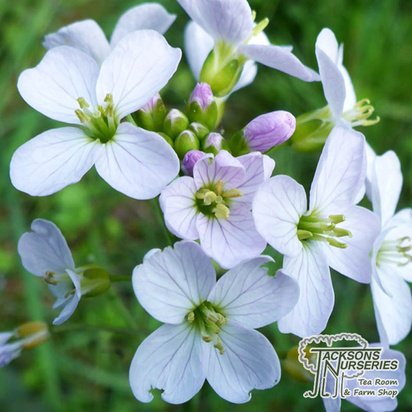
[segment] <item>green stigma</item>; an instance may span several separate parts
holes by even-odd
[[[100,140],[103,143],[107,143],[115,135],[119,121],[119,120],[115,114],[113,99],[112,94],[107,94],[104,100],[104,105],[98,105],[97,109],[91,110],[90,105],[82,96],[77,99],[80,108],[75,110],[76,115],[82,124],[88,130],[90,137]]]
[[[189,313],[186,317],[187,321],[199,328],[202,339],[207,343],[212,343],[215,348],[218,349],[220,354],[223,355],[225,351],[221,340],[219,334],[221,328],[228,320],[225,316],[220,313],[211,303],[206,301]]]
[[[346,248],[347,244],[335,238],[352,237],[352,233],[345,229],[337,227],[337,225],[345,221],[345,215],[331,215],[326,218],[312,214],[308,216],[302,216],[297,226],[297,235],[300,241],[304,241],[311,240],[328,242],[330,246],[342,249]]]
[[[230,215],[230,211],[229,206],[233,198],[241,197],[243,194],[237,189],[231,189],[224,192],[224,185],[222,181],[218,181],[215,185],[198,190],[195,196],[195,202],[199,212],[200,212],[207,216],[214,217],[214,218],[227,220]]]

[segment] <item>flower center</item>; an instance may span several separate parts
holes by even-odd
[[[76,115],[89,132],[91,137],[95,139],[99,139],[102,143],[107,143],[115,135],[119,121],[114,110],[113,98],[111,94],[107,94],[104,100],[104,105],[98,105],[97,110],[92,111],[88,102],[82,97],[77,98],[80,108],[75,110]]]
[[[47,271],[44,277],[43,278],[45,282],[53,286],[57,286],[58,284],[65,283],[70,286],[71,286],[67,293],[63,297],[66,298],[74,294],[75,292],[75,288],[73,283],[71,279],[67,273],[65,272],[58,274],[55,272]]]
[[[228,319],[216,310],[211,303],[206,301],[192,311],[188,313],[187,318],[188,322],[196,325],[199,329],[203,340],[208,343],[212,343],[215,348],[218,349],[221,356],[225,351],[219,335],[221,326],[227,323]]]
[[[377,266],[379,267],[381,263],[388,263],[395,264],[400,267],[405,266],[412,262],[412,257],[410,253],[407,253],[412,250],[411,237],[404,237],[396,240],[387,240],[383,241],[377,255]]]
[[[230,211],[229,206],[233,198],[241,197],[243,194],[237,189],[231,189],[224,192],[224,183],[219,180],[215,186],[205,187],[197,191],[196,196],[196,205],[199,211],[200,212],[207,216],[214,217],[218,219],[228,219],[230,215]]]
[[[321,241],[326,241],[331,246],[343,249],[347,247],[346,243],[336,240],[336,238],[349,237],[351,239],[352,235],[350,231],[337,227],[338,224],[346,220],[343,215],[331,215],[327,218],[321,217],[312,214],[308,216],[302,216],[297,226],[297,237],[302,241],[312,240]]]
[[[364,126],[370,126],[376,124],[381,120],[379,116],[374,119],[368,120],[374,112],[374,107],[370,105],[370,101],[367,99],[363,99],[356,103],[353,108],[343,113],[342,117],[350,123],[351,127]]]

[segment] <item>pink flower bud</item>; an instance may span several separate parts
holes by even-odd
[[[296,126],[296,119],[291,113],[284,111],[275,111],[257,117],[248,124],[244,130],[244,137],[251,152],[252,151],[258,151],[264,153],[276,146],[281,144],[290,138],[294,133]]]
[[[185,155],[182,162],[182,170],[185,175],[189,176],[193,176],[193,169],[198,160],[202,158],[205,154],[201,151],[197,150],[189,150]]]
[[[155,110],[159,102],[162,101],[161,97],[159,93],[158,93],[152,97],[147,103],[140,108],[140,110],[150,114],[151,113]]]
[[[207,109],[213,102],[214,101],[214,97],[210,86],[206,83],[198,83],[194,89],[190,97],[189,101],[189,105],[194,102],[197,102],[200,106],[203,111]]]

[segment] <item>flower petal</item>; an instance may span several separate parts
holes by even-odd
[[[207,380],[219,396],[228,401],[234,403],[245,403],[251,399],[250,391],[254,389],[264,389],[271,388],[279,382],[281,374],[279,359],[270,342],[260,333],[252,329],[246,328],[234,321],[231,320],[221,328],[219,335],[225,350],[222,356],[217,349],[213,349],[210,353],[209,368],[207,374]]]
[[[20,342],[14,342],[12,343],[11,343],[0,346],[0,368],[1,368],[9,364],[11,361],[20,356],[22,350],[22,346]]]
[[[371,279],[372,271],[370,260],[370,254],[372,250],[374,241],[379,234],[380,230],[380,225],[378,217],[372,212],[364,208],[358,206],[354,206],[345,212],[345,221],[337,226],[351,232],[352,238],[344,237],[336,239],[348,245],[343,249],[330,246],[325,242],[322,244],[329,266],[338,272],[355,280],[362,283],[369,283]]]
[[[98,64],[101,64],[110,53],[111,49],[104,33],[98,24],[94,20],[88,19],[65,26],[53,33],[46,35],[44,39],[43,46],[48,50],[60,46],[69,46],[80,50],[94,58]]]
[[[256,77],[258,69],[257,64],[250,60],[248,60],[245,64],[242,71],[241,75],[238,81],[230,93],[230,95],[239,90],[253,83]]]
[[[253,328],[260,328],[276,321],[288,313],[298,301],[299,289],[297,283],[291,278],[280,271],[274,276],[269,276],[263,264],[273,261],[269,256],[260,256],[260,257],[241,263],[226,273],[217,283],[208,297],[208,301],[217,306],[230,320],[234,320],[246,327]]]
[[[372,371],[365,371],[361,378],[375,382],[376,377],[382,380],[397,380],[399,385],[387,385],[381,384],[368,386],[368,390],[374,390],[376,394],[381,387],[387,390],[396,390],[399,392],[404,388],[406,380],[405,374],[406,360],[402,353],[388,348],[384,348],[381,354],[381,360],[397,360],[399,365],[398,370]],[[397,406],[397,400],[388,395],[386,396],[380,396],[350,396],[345,399],[363,410],[374,412],[385,412],[395,410]],[[353,394],[353,389],[359,386],[358,379],[348,379],[346,382],[346,386]],[[382,347],[382,344],[370,344],[369,347]]]
[[[196,163],[193,170],[193,175],[197,189],[204,187],[209,187],[217,184],[218,180],[224,182],[224,190],[229,190],[237,187],[245,180],[245,169],[241,162],[232,156],[229,152],[222,150],[213,158],[210,156],[205,156]]]
[[[137,199],[150,199],[156,197],[167,184],[178,175],[180,166],[177,155],[166,141],[159,134],[138,128],[130,123],[124,122],[119,125],[115,137],[104,145],[102,151],[96,161],[96,168],[100,176],[115,189],[128,196]]]
[[[365,140],[364,136],[360,133],[347,128],[343,126],[336,126],[332,131],[329,136],[322,151],[311,187],[310,192],[310,212],[316,211],[316,213],[327,215],[334,214],[344,214],[345,209],[353,205],[365,181],[366,169]]]
[[[175,235],[183,239],[195,240],[199,238],[198,232],[196,226],[197,209],[195,196],[197,190],[193,178],[185,176],[175,180],[162,191],[159,199],[160,205],[164,214],[165,222],[169,230]]]
[[[236,202],[248,204],[250,205],[256,192],[260,185],[270,177],[275,167],[275,161],[269,157],[258,152],[255,152],[236,158],[245,168],[245,177],[241,184],[236,188],[242,192],[242,197],[234,199]]]
[[[82,294],[81,290],[81,286],[79,277],[77,273],[69,269],[66,270],[66,271],[73,283],[75,289],[74,294],[70,296],[64,304],[63,308],[59,315],[53,320],[53,325],[60,325],[69,319],[72,315],[76,309],[81,298]]]
[[[85,135],[81,129],[69,127],[49,130],[37,136],[21,146],[13,155],[10,166],[10,177],[13,185],[19,190],[34,196],[46,196],[57,192],[67,186],[78,182],[93,165],[100,149],[99,143]]]
[[[119,19],[115,27],[111,37],[110,44],[112,48],[116,46],[121,39],[131,32],[138,30],[154,30],[162,34],[166,32],[176,19],[176,15],[168,13],[166,9],[161,5],[157,3],[146,3],[132,8],[126,11]]]
[[[325,97],[335,119],[337,120],[341,118],[343,112],[346,95],[345,79],[339,67],[338,56],[338,44],[332,31],[328,29],[323,29],[319,35],[316,42],[316,55],[318,63],[320,75]]]
[[[81,125],[81,123],[74,111],[80,108],[77,98],[83,97],[92,107],[96,107],[96,83],[99,73],[99,66],[93,57],[72,47],[62,46],[53,48],[48,51],[37,67],[23,71],[18,80],[17,87],[24,100],[36,110],[52,119],[62,122]]]
[[[319,246],[313,241],[307,241],[308,245],[304,246],[300,254],[296,256],[290,257],[285,256],[282,271],[297,281],[299,286],[300,292],[298,303],[288,314],[278,321],[279,330],[283,333],[292,333],[298,336],[303,337],[319,334],[324,330],[326,326],[334,305],[334,294],[329,269],[325,258]]]
[[[400,195],[402,189],[403,179],[400,162],[396,154],[392,151],[389,151],[381,156],[376,156],[373,165],[371,188],[373,210],[381,219],[382,226],[386,224],[390,218],[394,215]]]
[[[393,271],[391,265],[383,265],[379,268],[377,268],[377,272],[380,282],[384,286],[384,291],[374,279],[372,279],[371,288],[377,325],[381,341],[386,342],[391,345],[395,345],[405,338],[410,332],[412,324],[412,298],[409,286],[395,271]]]
[[[194,22],[192,21],[188,23],[185,29],[184,36],[184,42],[185,54],[191,70],[196,80],[199,80],[200,74],[204,63],[209,54],[212,50],[214,45],[214,40],[206,31]]]
[[[162,399],[171,404],[181,404],[191,399],[201,388],[204,382],[206,365],[204,364],[202,342],[200,335],[197,330],[186,322],[178,325],[163,325],[144,340],[137,350],[130,366],[129,377],[130,383],[134,396],[141,402],[148,403],[154,399],[151,390],[155,388],[163,390]]]
[[[266,241],[261,237],[257,231],[254,223],[252,214],[249,207],[239,204],[230,207],[230,215],[228,219],[218,219],[199,214],[197,220],[196,224],[199,235],[200,243],[204,251],[215,260],[224,268],[232,268],[240,262],[244,260],[253,258],[261,254],[266,246]]]
[[[345,99],[343,109],[344,112],[351,110],[355,105],[357,102],[356,94],[349,74],[347,70],[344,66],[340,65],[339,69],[343,77],[345,85]]]
[[[291,178],[287,176],[279,175],[272,178],[261,186],[257,192],[253,201],[253,215],[257,230],[270,245],[281,253],[287,255],[294,255],[299,254],[302,248],[302,244],[297,236],[297,226],[301,217],[307,211],[307,203],[306,194],[304,188]]]
[[[229,44],[239,45],[246,41],[251,34],[254,26],[251,8],[246,0],[199,0],[195,1],[189,0],[178,0],[178,3],[182,6],[193,21],[199,25],[216,41],[224,41]]]
[[[154,317],[162,322],[174,324],[181,323],[189,312],[205,300],[216,282],[216,275],[212,262],[204,253],[198,244],[189,241],[176,242],[173,249],[169,247],[161,251],[157,251],[146,256],[143,263],[135,268],[133,272],[133,285],[135,293],[141,305]]]
[[[243,54],[252,60],[300,79],[307,82],[318,81],[320,80],[319,75],[313,70],[302,63],[296,56],[291,53],[291,50],[282,46],[249,44],[239,47],[239,52]]]
[[[58,227],[53,223],[49,221],[41,219],[35,219],[31,225],[31,232],[27,232],[22,235],[18,243],[18,252],[21,258],[24,268],[29,272],[40,277],[45,276],[47,271],[54,272],[60,274],[65,272],[69,268],[74,269],[74,262],[69,248],[66,241]]]
[[[13,337],[15,333],[13,332],[0,332],[0,347],[4,345],[7,341]]]
[[[103,102],[107,94],[111,94],[113,98],[116,114],[121,118],[139,109],[166,85],[175,72],[181,58],[181,50],[170,47],[162,35],[152,30],[140,30],[129,34],[122,38],[102,65],[100,74],[97,83],[97,102]]]

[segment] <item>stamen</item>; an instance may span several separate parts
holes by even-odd
[[[86,100],[82,97],[79,97],[77,100],[81,109],[90,107]]]
[[[189,312],[187,316],[187,319],[189,323],[193,323],[195,320],[195,316],[194,312]]]
[[[267,18],[265,18],[261,21],[254,27],[253,32],[253,36],[256,36],[262,32],[267,27],[269,23],[269,19]]]
[[[380,121],[380,116],[376,117],[376,119],[372,119],[368,120],[374,112],[374,107],[370,103],[369,99],[363,99],[355,104],[353,108],[343,113],[343,118],[349,122],[352,127],[363,126],[370,126],[376,124]]]
[[[223,190],[224,183],[220,180],[219,180],[216,185],[216,193],[217,195],[221,195]]]
[[[204,204],[208,206],[212,204],[216,200],[217,196],[215,192],[209,191],[204,197]]]
[[[407,236],[394,240],[387,240],[383,241],[381,247],[378,252],[376,262],[377,266],[379,267],[381,263],[388,263],[397,265],[399,267],[403,267],[407,265],[412,262],[412,257],[409,253],[412,249],[411,238]]]
[[[229,208],[221,203],[219,204],[217,204],[215,209],[214,210],[214,211],[216,218],[224,219],[226,220],[228,219],[230,215],[230,211]]]

